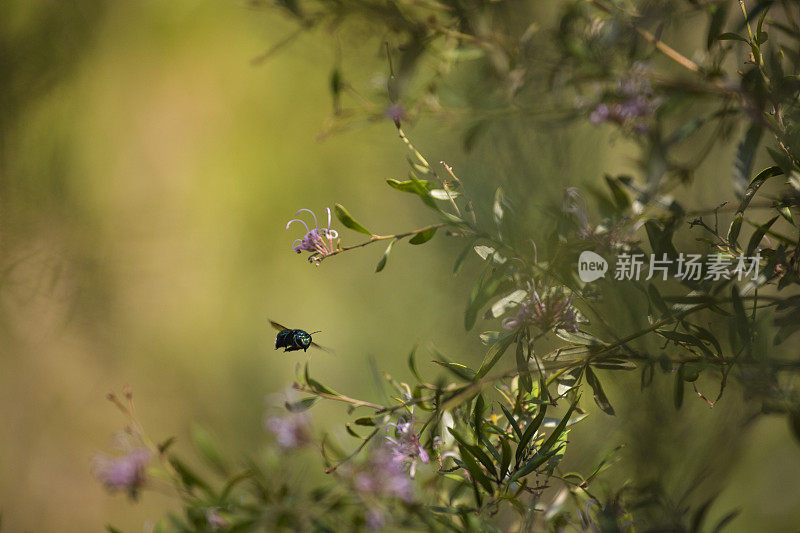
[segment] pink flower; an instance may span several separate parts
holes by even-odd
[[[414,497],[413,482],[396,458],[394,451],[384,443],[372,448],[366,462],[355,471],[353,477],[353,483],[356,491],[367,497],[388,498],[397,498],[408,503],[412,501]]]
[[[279,447],[285,450],[300,448],[312,442],[310,418],[306,414],[296,413],[280,417],[272,417],[265,420],[264,423],[265,428],[273,434]]]
[[[394,438],[387,436],[388,446],[391,451],[394,461],[403,467],[408,469],[411,477],[415,475],[417,460],[427,463],[429,462],[428,454],[421,444],[419,438],[419,434],[414,431],[414,420],[408,421],[401,417],[396,424],[393,423],[387,424],[387,431],[389,426],[393,426],[396,429]]]
[[[92,461],[92,468],[94,476],[111,492],[126,490],[132,498],[136,498],[138,490],[146,483],[146,469],[153,455],[151,451],[139,442],[133,441],[130,435],[123,435],[119,440],[118,447],[124,451],[123,455],[114,456],[102,453],[97,454]]]
[[[316,216],[310,209],[299,209],[295,216],[304,211],[310,212],[315,222],[315,226],[312,230],[303,220],[298,218],[290,220],[286,226],[286,230],[294,222],[300,222],[306,228],[306,233],[303,238],[296,239],[293,243],[293,248],[295,252],[299,254],[303,251],[308,251],[313,253],[309,256],[309,262],[319,261],[324,257],[333,253],[336,249],[333,241],[338,238],[338,231],[330,229],[331,219],[331,213],[329,208],[326,208],[328,219],[328,228],[319,228]]]

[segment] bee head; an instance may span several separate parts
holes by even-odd
[[[301,330],[302,331],[297,331],[294,335],[295,344],[303,348],[303,349],[307,349],[310,345],[312,341],[312,338],[310,334],[306,332]]]

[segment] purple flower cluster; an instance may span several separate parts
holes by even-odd
[[[544,332],[557,327],[573,333],[578,331],[579,322],[577,309],[572,304],[572,297],[566,295],[561,287],[553,287],[542,290],[544,296],[540,296],[535,286],[531,285],[527,297],[518,305],[516,316],[504,319],[502,324],[505,329],[512,330],[531,324]]]
[[[329,208],[326,208],[328,219],[328,223],[327,228],[319,228],[316,216],[310,209],[299,209],[295,216],[298,216],[301,212],[305,211],[310,213],[314,220],[315,226],[312,230],[301,218],[293,219],[288,222],[286,226],[287,231],[293,222],[300,222],[306,228],[306,233],[303,238],[299,238],[294,241],[292,246],[294,251],[299,254],[303,251],[308,251],[313,253],[309,257],[309,262],[318,261],[324,257],[331,254],[335,251],[334,240],[338,238],[338,231],[330,229],[331,221],[331,213]]]
[[[396,424],[392,423],[387,425],[387,431],[390,425],[395,428],[395,437],[387,437],[388,446],[396,463],[408,470],[411,477],[414,477],[418,460],[426,464],[430,461],[428,454],[421,444],[419,438],[419,434],[414,431],[414,420],[408,421],[401,417]]]
[[[299,448],[311,443],[312,439],[311,425],[309,417],[303,413],[295,413],[280,417],[273,417],[267,418],[264,422],[265,429],[269,430],[274,436],[277,444],[282,450],[287,450]]]
[[[414,497],[413,482],[403,467],[403,463],[398,461],[394,450],[385,444],[381,444],[372,448],[368,457],[364,464],[360,466],[353,476],[353,481],[355,489],[364,496],[382,498],[397,498],[407,503],[412,501]]]
[[[619,80],[616,89],[609,102],[600,102],[591,113],[589,119],[591,123],[596,125],[607,122],[614,123],[640,134],[646,134],[649,130],[648,119],[654,114],[661,102],[660,98],[656,97],[650,83],[645,77],[645,68],[641,66],[636,66],[624,77]]]
[[[128,434],[119,437],[119,447],[125,453],[116,456],[100,453],[95,456],[92,463],[92,470],[94,475],[110,492],[127,491],[132,498],[136,497],[138,491],[145,483],[147,479],[146,469],[152,458],[152,452],[140,442],[134,442]]]

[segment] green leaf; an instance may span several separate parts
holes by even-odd
[[[311,408],[319,399],[316,395],[311,397],[307,397],[295,402],[290,402],[286,401],[284,405],[287,410],[294,413],[301,412],[305,411]]]
[[[582,331],[572,332],[566,330],[562,328],[558,328],[554,331],[558,337],[566,341],[577,345],[586,346],[600,346],[604,343],[600,339]]]
[[[474,239],[471,239],[459,255],[454,265],[453,274],[456,275],[460,272],[467,257],[469,256],[470,252],[473,248],[475,241]]]
[[[492,477],[496,476],[495,466],[488,455],[476,445],[469,444],[463,436],[453,428],[448,428],[448,431],[453,435],[457,442],[468,450],[487,470]]]
[[[504,405],[500,404],[501,409],[503,412],[514,432],[521,441],[523,435],[521,430],[516,420],[512,414],[507,409]]]
[[[335,213],[337,217],[344,226],[355,231],[363,233],[372,236],[373,234],[353,218],[345,208],[341,204],[335,203]]]
[[[412,373],[419,382],[424,381],[420,377],[418,371],[416,367],[416,354],[417,346],[415,345],[412,349],[409,355],[408,360],[408,366]]]
[[[423,244],[427,242],[432,239],[436,232],[438,228],[437,227],[433,227],[417,234],[409,240],[409,243],[413,245],[418,245]]]
[[[539,451],[545,450],[549,450],[568,426],[569,418],[576,407],[581,396],[577,396],[558,425],[542,445]]]
[[[509,310],[517,306],[524,299],[527,294],[525,290],[518,289],[509,294],[492,304],[491,309],[491,317],[498,318],[504,314]]]
[[[525,450],[536,432],[540,427],[546,415],[546,404],[541,404],[538,412],[535,418],[531,419],[527,425],[521,437],[516,450],[515,460],[519,463]]]
[[[754,124],[749,127],[737,149],[733,172],[733,183],[734,191],[740,199],[744,194],[751,176],[756,151],[763,133],[763,129],[760,125]]]
[[[746,315],[743,302],[739,294],[738,288],[733,284],[731,287],[731,299],[734,311],[734,315],[736,324],[736,329],[742,342],[746,345],[748,345],[750,340],[750,323]]]
[[[615,412],[606,395],[599,380],[591,367],[587,365],[585,373],[587,381],[594,393],[594,400],[601,410],[610,415],[615,415]]]
[[[743,214],[752,199],[761,185],[769,179],[776,176],[783,174],[783,170],[777,166],[770,166],[763,170],[751,180],[743,195],[733,220],[729,228],[727,236],[727,240],[732,243],[736,244],[743,220]]]
[[[210,486],[198,476],[195,472],[179,459],[174,456],[169,456],[168,460],[172,466],[179,475],[183,483],[188,489],[192,489],[194,487],[198,487],[210,494],[212,493]]]
[[[501,233],[501,229],[503,224],[503,220],[505,212],[505,195],[502,187],[498,187],[495,192],[493,207],[493,217],[494,221],[499,233]]]
[[[727,17],[728,11],[728,5],[724,4],[716,4],[718,5],[713,5],[709,8],[711,15],[708,32],[707,33],[707,49],[710,50],[714,42],[718,37]]]
[[[415,194],[420,194],[420,187],[422,187],[425,194],[427,194],[429,181],[423,180],[411,180],[401,181],[394,179],[387,179],[386,181],[389,186],[400,191]]]
[[[499,466],[502,462],[502,458],[500,454],[495,447],[488,438],[486,434],[481,433],[478,437],[482,443],[484,448],[490,452],[492,456],[497,462]]]
[[[708,342],[713,345],[716,351],[716,355],[721,356],[723,351],[719,342],[713,334],[708,330],[702,327],[692,324],[688,324],[689,328],[699,339],[704,340]]]
[[[730,32],[726,32],[716,37],[718,41],[719,40],[736,40],[750,44],[749,41],[744,37],[734,33]]]
[[[741,511],[740,509],[735,509],[723,517],[717,524],[714,529],[712,533],[718,533],[722,531],[725,527],[739,515]]]
[[[373,418],[369,417],[359,417],[361,418],[357,418],[354,422],[356,425],[363,426],[374,427],[376,424]]]
[[[670,330],[659,329],[655,331],[665,338],[677,343],[688,344],[698,347],[701,350],[707,355],[711,357],[716,355],[694,335],[679,332]]]
[[[516,355],[516,363],[520,386],[527,393],[531,393],[532,389],[532,380],[528,366],[528,361],[529,359],[524,352],[525,342],[520,341],[517,342]]]
[[[506,336],[502,337],[496,342],[492,346],[487,352],[478,371],[475,375],[475,379],[481,379],[493,368],[514,340],[515,336],[514,334],[507,334]]]
[[[160,443],[159,443],[157,447],[160,454],[162,454],[166,452],[174,443],[176,439],[174,436],[168,438]]]
[[[222,474],[227,476],[227,468],[218,450],[218,446],[214,439],[209,432],[199,425],[194,425],[191,430],[191,438],[194,445],[206,463]]]
[[[489,276],[485,281],[482,276],[473,287],[465,313],[464,324],[467,331],[471,330],[475,323],[479,310],[497,293],[505,279],[506,266],[497,267]]]
[[[345,423],[345,429],[348,434],[358,439],[362,439],[363,441],[363,437],[354,431],[349,423]]]
[[[507,259],[496,251],[496,249],[490,246],[484,245],[475,245],[474,249],[477,255],[482,259],[486,261],[490,260],[498,264],[502,264],[506,262]]]
[[[384,269],[389,255],[395,243],[398,239],[395,238],[390,242],[385,251],[382,257],[376,266],[375,273],[380,272]]]
[[[304,373],[305,380],[311,389],[316,392],[323,393],[335,396],[340,396],[340,394],[319,382],[309,376],[309,367],[306,362]]]
[[[430,194],[430,185],[428,181],[418,179],[412,174],[411,179],[406,181],[401,181],[393,179],[387,179],[386,181],[389,186],[397,190],[408,193],[415,194],[420,197],[423,202],[430,207],[438,211],[439,209],[435,201]]]
[[[529,474],[563,449],[563,445],[551,451],[543,452],[544,448],[541,448],[537,454],[511,476],[510,481],[514,481]]]
[[[486,491],[490,494],[494,493],[491,481],[480,467],[474,457],[468,452],[466,447],[459,442],[458,446],[460,454],[460,458],[473,480],[481,484]]]
[[[501,448],[502,452],[502,460],[500,466],[500,479],[504,478],[508,472],[511,460],[511,450],[510,445],[507,438],[500,437]],[[798,440],[800,440],[800,436],[798,436]]]
[[[650,301],[661,314],[662,317],[670,314],[669,309],[660,294],[656,286],[652,282],[648,284],[648,294]]]
[[[637,367],[635,363],[624,359],[612,358],[607,358],[605,357],[601,360],[597,360],[590,363],[594,368],[606,370],[635,370]]]
[[[751,237],[748,244],[747,250],[745,256],[751,256],[760,243],[766,233],[769,229],[780,216],[781,215],[777,215],[771,219],[763,224],[759,225],[754,232]]]
[[[430,189],[428,192],[431,197],[437,200],[444,201],[450,201],[458,197],[460,193],[456,191],[451,190],[447,189]]]
[[[616,447],[603,458],[593,472],[586,478],[585,482],[587,485],[593,481],[598,475],[609,467],[611,459],[615,456],[618,451],[622,449],[626,445],[621,444]]]
[[[468,367],[462,364],[450,362],[446,360],[443,361],[435,360],[433,362],[447,369],[451,372],[458,377],[467,381],[472,381],[475,377],[475,372]]]
[[[620,212],[624,212],[630,207],[631,203],[630,198],[620,185],[616,179],[609,175],[605,175],[604,178],[607,185],[611,191],[614,202],[619,213]]]
[[[482,430],[483,412],[485,407],[485,403],[482,394],[479,394],[476,399],[475,404],[473,410],[473,430],[477,439],[482,434]]]

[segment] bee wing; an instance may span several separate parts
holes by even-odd
[[[330,354],[335,355],[335,352],[331,349],[320,345],[315,342],[311,341],[311,346],[326,352]]]
[[[269,321],[273,328],[274,328],[279,331],[282,331],[288,329],[290,329],[274,321],[270,320]]]

